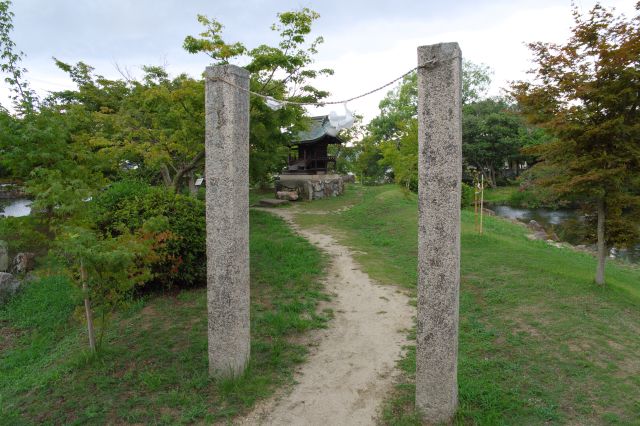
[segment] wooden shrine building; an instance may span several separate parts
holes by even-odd
[[[343,144],[342,140],[336,136],[335,128],[330,124],[328,116],[311,117],[311,125],[308,131],[299,132],[295,139],[290,145],[290,151],[288,165],[282,173],[285,174],[306,174],[310,175],[319,174],[327,174],[331,163],[335,169],[336,157],[328,155],[328,146],[332,144]]]

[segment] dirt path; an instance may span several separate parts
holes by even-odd
[[[260,404],[250,415],[237,423],[246,425],[252,424],[277,425],[370,425],[375,423],[381,403],[393,386],[395,363],[401,356],[402,346],[406,344],[406,330],[412,326],[414,311],[408,303],[408,297],[394,287],[375,284],[354,261],[349,249],[337,243],[332,237],[312,230],[301,229],[292,221],[295,213],[292,209],[275,209],[269,211],[286,219],[296,231],[318,247],[330,254],[332,258],[325,285],[328,292],[335,295],[327,307],[333,308],[335,316],[326,330],[321,330],[311,339],[318,342],[317,347],[313,348],[307,361],[297,371],[295,377],[297,383],[290,392]]]

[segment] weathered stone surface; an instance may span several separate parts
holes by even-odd
[[[298,192],[294,191],[280,191],[276,192],[276,198],[280,200],[296,201],[299,197]]]
[[[15,278],[12,274],[4,272],[0,272],[0,306],[4,303],[12,296],[17,292],[21,284],[19,280]]]
[[[249,93],[227,83],[249,90],[249,72],[234,65],[208,66],[205,73],[206,83],[206,135],[205,150],[207,254],[208,347],[210,375],[216,377],[229,377],[238,376],[244,371],[250,355],[249,282]]]
[[[35,266],[35,254],[30,252],[24,252],[22,253],[18,253],[14,259],[12,264],[11,271],[17,274],[23,274],[33,270]]]
[[[457,372],[460,260],[460,215],[462,155],[461,100],[461,53],[457,42],[418,47],[418,91],[419,157],[419,234],[416,380],[416,405],[430,424],[450,421],[456,410],[458,397]]]
[[[6,241],[0,241],[0,272],[4,272],[8,271],[9,265],[9,260],[8,245]]]
[[[344,183],[355,183],[355,175],[351,174],[341,175]]]
[[[293,174],[284,174],[279,176],[277,183],[277,191],[294,191],[300,194],[300,198],[308,200],[312,200],[341,195],[344,191],[344,182],[342,176],[335,174],[301,175]]]
[[[267,207],[276,207],[289,204],[289,200],[273,199],[261,199],[259,202],[260,206]]]
[[[543,226],[540,224],[535,220],[530,220],[528,224],[527,223],[528,228],[535,232],[546,232]]]

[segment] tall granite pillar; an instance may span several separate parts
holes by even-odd
[[[457,365],[460,263],[460,214],[462,158],[461,147],[462,134],[461,119],[461,52],[456,42],[418,47],[418,104],[419,150],[418,170],[419,174],[419,234],[416,381],[416,405],[428,422],[433,423],[445,422],[451,419],[457,409]]]
[[[206,180],[207,284],[209,373],[211,377],[227,378],[240,375],[244,371],[250,355],[250,338],[249,233],[249,93],[227,83],[249,90],[249,72],[234,65],[208,66],[205,72],[206,84],[205,103],[206,113],[205,170]]]

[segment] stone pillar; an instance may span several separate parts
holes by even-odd
[[[223,378],[236,377],[243,373],[250,356],[250,291],[249,256],[249,94],[225,82],[249,90],[249,72],[234,65],[208,66],[205,72],[206,84],[205,102],[206,116],[205,167],[206,183],[207,281],[209,374],[213,377]]]
[[[461,144],[462,137],[461,114],[461,52],[456,42],[418,47],[418,70],[419,180],[419,234],[416,381],[416,406],[429,423],[448,422],[455,413],[457,408],[457,365],[460,263],[460,214],[462,157]]]

